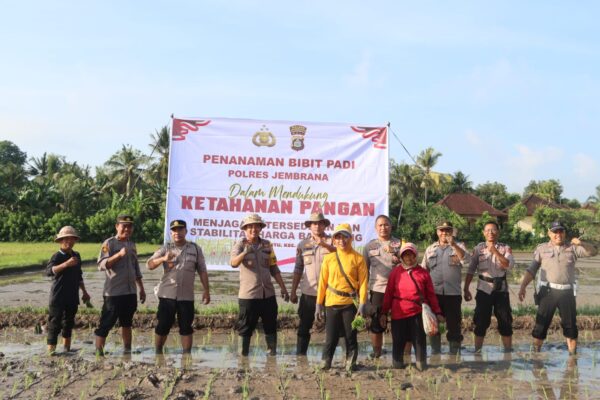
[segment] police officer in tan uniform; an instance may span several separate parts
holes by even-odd
[[[240,227],[244,232],[244,237],[236,242],[231,249],[230,263],[233,268],[240,268],[240,286],[238,295],[239,313],[236,329],[242,340],[241,356],[248,356],[251,338],[259,318],[261,318],[268,350],[268,355],[276,356],[277,338],[277,318],[278,308],[275,296],[275,290],[271,278],[274,278],[280,287],[282,299],[289,302],[289,295],[282,278],[271,243],[267,240],[260,238],[260,232],[267,225],[258,214],[249,214],[243,220]]]
[[[383,333],[386,327],[381,325],[379,316],[389,276],[393,268],[400,263],[399,252],[402,244],[401,240],[392,236],[392,226],[390,218],[385,215],[379,215],[375,221],[375,229],[378,237],[367,243],[363,250],[363,256],[369,271],[370,302],[373,313],[369,329],[371,333],[371,340],[373,351],[370,358],[378,358],[381,356],[383,343]]]
[[[535,250],[531,264],[523,277],[519,293],[520,302],[524,300],[527,286],[535,277],[539,270],[538,292],[536,324],[532,332],[534,351],[540,351],[556,309],[558,308],[564,335],[566,339],[569,354],[576,354],[578,331],[576,320],[576,274],[575,265],[578,258],[591,257],[597,254],[597,249],[590,244],[584,242],[577,238],[573,238],[570,243],[566,242],[566,229],[560,221],[554,221],[548,229],[549,242],[541,244]]]
[[[106,277],[103,291],[104,301],[101,313],[99,325],[95,331],[96,338],[95,343],[97,355],[103,355],[105,342],[109,332],[118,319],[120,324],[124,349],[125,353],[131,351],[132,336],[132,325],[133,315],[137,309],[136,284],[139,290],[139,298],[141,303],[145,303],[146,295],[142,280],[142,276],[139,265],[135,243],[130,239],[133,232],[133,217],[129,215],[118,215],[115,227],[117,234],[103,242],[98,262],[99,270],[104,271]]]
[[[514,260],[511,248],[507,245],[497,241],[499,234],[499,225],[493,220],[484,225],[483,234],[486,241],[479,244],[474,248],[464,285],[464,301],[469,301],[473,298],[469,288],[475,272],[479,272],[476,298],[476,305],[473,320],[475,325],[474,334],[474,342],[475,352],[480,352],[484,341],[485,334],[491,323],[492,310],[498,322],[498,329],[502,339],[504,351],[508,352],[512,350],[512,311],[510,303],[506,274],[514,265]]]
[[[310,229],[310,237],[303,240],[298,244],[292,285],[290,297],[290,301],[295,304],[299,301],[296,292],[299,284],[301,283],[301,293],[300,302],[298,310],[299,320],[299,325],[297,335],[297,344],[296,355],[306,355],[311,336],[310,333],[314,320],[317,290],[321,265],[325,255],[336,250],[331,241],[331,237],[325,233],[325,229],[330,225],[330,221],[321,213],[313,213],[305,222],[305,226]]]
[[[210,300],[209,284],[205,261],[201,248],[195,243],[186,241],[187,225],[184,220],[173,220],[170,225],[171,242],[163,246],[148,259],[147,266],[149,270],[153,270],[162,265],[163,274],[157,288],[157,296],[159,300],[157,315],[158,323],[155,329],[155,349],[157,354],[161,354],[169,332],[177,316],[182,348],[184,354],[190,353],[192,348],[193,332],[192,324],[194,319],[194,284],[195,276],[197,272],[203,287],[203,304],[208,304]]]
[[[441,309],[446,320],[447,332],[446,337],[449,343],[449,354],[455,354],[459,352],[463,336],[461,330],[462,313],[461,306],[462,298],[461,287],[462,279],[461,272],[462,266],[469,262],[469,257],[464,244],[455,240],[453,224],[449,221],[444,221],[435,228],[439,240],[426,249],[421,265],[429,270],[434,285],[434,289]],[[441,338],[439,334],[430,338],[432,354],[439,354],[441,350]]]

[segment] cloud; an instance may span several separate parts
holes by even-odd
[[[505,158],[505,172],[503,180],[511,190],[519,190],[524,187],[532,180],[547,179],[543,177],[549,175],[560,179],[560,172],[561,168],[556,166],[563,164],[560,162],[564,157],[564,151],[560,148],[551,146],[540,148],[536,147],[532,148],[525,145],[517,144],[513,148],[516,153],[512,156]],[[505,153],[510,155],[513,151]]]
[[[481,135],[476,132],[472,130],[467,130],[467,131],[464,136],[468,144],[475,147],[479,147],[482,145],[483,141]]]
[[[383,79],[379,78],[377,79],[373,78],[372,66],[370,53],[366,52],[363,52],[361,59],[354,67],[352,72],[343,76],[343,80],[351,87],[360,87],[365,88],[382,86]]]
[[[595,160],[591,157],[587,155],[582,153],[578,153],[573,156],[573,171],[575,175],[581,178],[590,178],[598,175],[597,164]]]
[[[515,147],[518,155],[509,159],[510,164],[526,170],[531,170],[532,174],[534,170],[547,164],[551,164],[562,159],[564,155],[563,149],[551,146],[538,149],[533,149],[524,145],[516,145]]]

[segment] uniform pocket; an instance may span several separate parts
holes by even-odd
[[[437,263],[437,256],[434,255],[427,258],[427,266],[431,269],[435,267],[436,267]]]
[[[381,252],[380,248],[376,248],[378,249],[373,249],[369,250],[369,256],[378,256],[382,253]]]

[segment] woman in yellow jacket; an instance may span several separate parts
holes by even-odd
[[[336,248],[336,252],[325,255],[320,273],[317,296],[315,317],[321,322],[325,317],[326,335],[326,340],[322,355],[323,363],[322,369],[326,370],[330,368],[340,334],[344,333],[346,345],[346,370],[351,371],[355,369],[358,352],[357,331],[350,326],[358,311],[353,300],[357,297],[359,305],[358,312],[363,318],[366,314],[365,306],[367,299],[367,281],[368,273],[364,257],[352,248],[352,232],[349,224],[339,224],[333,232],[333,243]]]

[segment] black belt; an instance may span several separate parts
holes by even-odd
[[[494,282],[494,278],[485,276],[480,274],[479,276],[478,274],[478,276],[480,280],[484,280],[484,281],[492,283]]]
[[[328,290],[339,296],[352,298],[356,297],[356,293],[349,293],[341,291],[338,290],[330,286],[328,286],[327,289]]]

